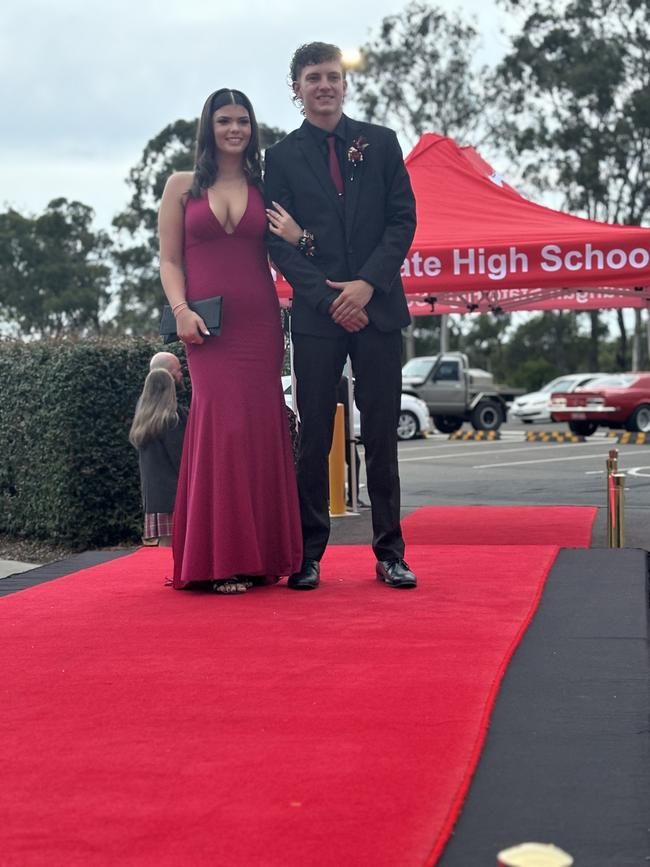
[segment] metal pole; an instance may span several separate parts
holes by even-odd
[[[294,365],[294,350],[292,338],[290,337],[289,343],[290,363],[291,385],[291,407],[298,418],[298,414],[296,392],[296,379]]]
[[[608,547],[612,547],[613,534],[612,530],[613,524],[613,482],[612,475],[618,472],[618,450],[614,448],[609,450],[609,453],[606,464],[607,470],[607,543]]]
[[[447,352],[449,347],[448,332],[448,314],[442,314],[440,318],[440,353],[443,354]]]
[[[620,472],[612,474],[613,484],[613,500],[612,547],[619,548],[623,548],[625,543],[624,510],[624,496],[625,474]]]
[[[642,328],[642,324],[641,309],[635,308],[633,312],[635,321],[633,342],[632,363],[632,370],[637,373],[641,368],[641,348],[642,340],[641,336]]]
[[[356,437],[354,429],[354,405],[353,376],[352,361],[348,355],[346,373],[348,384],[348,396],[347,394],[348,406],[349,431],[346,431],[346,436],[349,440],[350,472],[350,480],[352,490],[348,492],[349,499],[351,504],[350,510],[353,512],[358,512],[356,451]]]
[[[410,323],[404,330],[405,346],[405,359],[409,360],[415,356],[415,339],[413,317]]]

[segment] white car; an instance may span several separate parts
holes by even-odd
[[[432,423],[426,403],[415,396],[402,393],[401,398],[401,407],[397,430],[398,440],[411,440],[433,431]],[[285,398],[285,403],[293,409],[291,387],[291,376],[282,376],[282,386]],[[355,403],[354,408],[354,435],[360,437],[360,413]]]
[[[549,382],[538,391],[526,394],[516,398],[509,409],[509,418],[518,420],[524,423],[551,422],[550,400],[552,392],[571,392],[586,385],[594,379],[605,374],[599,373],[580,373],[561,376]]]

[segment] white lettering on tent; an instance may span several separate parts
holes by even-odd
[[[624,268],[627,262],[627,255],[623,250],[615,249],[608,252],[607,257],[607,263],[610,268],[617,270]]]
[[[582,266],[582,255],[577,251],[569,251],[566,255],[564,259],[564,263],[567,270],[576,271],[581,270]]]
[[[635,248],[629,253],[619,248],[610,250],[606,253],[602,250],[593,248],[591,244],[587,243],[582,251],[574,249],[564,252],[559,245],[545,245],[541,251],[541,268],[548,272],[555,272],[564,268],[569,271],[601,271],[607,268],[614,270],[621,270],[629,266],[637,270],[641,270],[647,267],[650,262],[650,252],[644,248]]]
[[[629,255],[629,262],[632,267],[636,269],[642,269],[647,267],[650,263],[650,253],[648,250],[641,248],[634,248]]]
[[[423,265],[425,274],[430,277],[436,277],[440,275],[442,269],[442,265],[440,259],[434,256],[430,256],[425,259]]]
[[[520,252],[514,246],[509,248],[507,253],[493,253],[486,256],[485,247],[461,249],[456,247],[453,252],[453,269],[454,275],[459,276],[465,273],[469,275],[479,274],[487,275],[489,279],[496,281],[505,279],[509,274],[527,273],[529,266],[528,255]]]
[[[588,243],[585,247],[585,266],[587,270],[598,270],[603,270],[604,266],[604,255],[602,250],[593,250],[592,245]],[[594,267],[594,260],[596,264]]]
[[[429,277],[435,277],[439,276],[442,270],[442,262],[437,256],[429,256],[423,259],[422,254],[417,250],[412,252],[411,256],[406,258],[402,265],[401,272],[401,276],[405,278],[426,276]]]
[[[549,244],[542,247],[539,254],[541,270],[548,272],[558,272],[562,270],[573,273],[580,272],[631,269],[639,271],[647,269],[650,264],[650,249],[639,247],[627,252],[619,247],[608,251],[596,248],[589,242],[580,248],[564,249],[558,244]],[[513,275],[529,273],[529,254],[520,251],[513,245],[504,252],[492,252],[483,247],[453,248],[451,265],[455,277],[482,275],[494,282],[502,281]],[[405,278],[437,278],[449,267],[437,256],[426,256],[419,250],[412,250],[401,266],[401,276]]]
[[[547,245],[542,248],[541,253],[542,261],[541,266],[543,270],[552,272],[559,270],[562,266],[562,259],[557,255],[561,252],[561,248],[557,245]]]

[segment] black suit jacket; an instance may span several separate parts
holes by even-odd
[[[293,287],[292,328],[293,332],[323,336],[339,336],[345,331],[331,319],[327,309],[338,293],[326,285],[326,279],[341,281],[363,278],[374,286],[375,291],[366,309],[371,322],[381,331],[391,331],[407,326],[410,321],[399,270],[411,244],[416,224],[415,201],[397,137],[391,129],[348,119],[343,171],[345,186],[345,204],[338,198],[325,160],[313,135],[304,124],[266,151],[265,187],[267,202],[277,201],[304,227],[315,234],[316,254],[308,259],[293,246],[269,232],[267,237],[271,259]],[[354,165],[347,158],[348,147],[361,136],[367,143],[363,161]]]

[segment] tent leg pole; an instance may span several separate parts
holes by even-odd
[[[440,318],[440,353],[443,354],[447,352],[449,348],[448,331],[448,314],[442,314]]]
[[[350,511],[355,513],[358,512],[358,506],[357,489],[358,485],[356,459],[356,439],[354,429],[354,409],[353,372],[351,359],[348,355],[346,372],[348,383],[348,392],[347,396],[348,408],[349,428],[345,433],[348,444],[350,479],[351,490],[348,491],[348,498],[350,501]]]
[[[415,345],[414,324],[413,317],[411,317],[411,323],[403,330],[404,338],[405,360],[407,361],[415,357]]]

